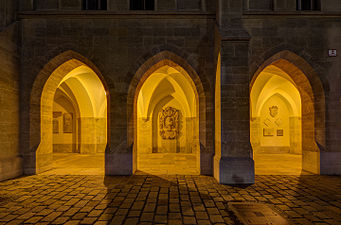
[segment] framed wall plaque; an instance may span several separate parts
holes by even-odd
[[[284,133],[283,129],[277,129],[277,136],[283,136],[284,134]]]
[[[54,111],[53,114],[53,118],[57,118],[61,116],[62,116],[62,112],[58,111]]]
[[[58,134],[59,132],[59,121],[57,119],[53,119],[53,132],[54,134]]]
[[[73,125],[72,127],[73,121],[73,117],[72,113],[64,113],[63,118],[63,132],[66,133],[72,133],[73,131]]]
[[[272,128],[263,128],[263,136],[265,137],[274,136],[274,129]]]

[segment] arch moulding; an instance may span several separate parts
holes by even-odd
[[[52,124],[51,120],[52,114],[52,108],[48,101],[53,101],[54,94],[59,84],[69,72],[78,67],[84,65],[90,68],[100,79],[107,94],[107,102],[110,103],[110,95],[109,90],[104,78],[99,70],[90,60],[76,52],[70,50],[65,52],[64,52],[50,60],[37,75],[34,81],[30,96],[29,108],[29,143],[28,150],[24,153],[25,166],[24,170],[25,174],[35,174],[43,172],[51,168],[52,164],[52,143],[50,143],[49,139],[52,135]],[[110,117],[107,115],[107,146],[110,146]],[[107,112],[110,116],[110,104],[107,104],[108,107]]]
[[[324,87],[319,77],[315,71],[303,58],[288,50],[284,50],[270,57],[262,64],[258,67],[251,77],[250,84],[250,94],[254,83],[260,73],[269,65],[273,65],[279,68],[290,76],[301,95],[302,107],[302,149],[303,153],[302,160],[302,169],[316,174],[320,174],[320,152],[324,150],[326,145],[325,131],[325,94]]]
[[[185,60],[179,56],[169,51],[163,51],[153,56],[143,63],[137,70],[130,83],[127,99],[127,122],[128,126],[127,135],[127,146],[131,149],[132,157],[132,173],[136,170],[137,153],[135,148],[136,134],[137,119],[136,110],[137,97],[142,86],[145,80],[154,72],[158,69],[164,66],[169,66],[174,68],[183,74],[188,74],[191,80],[192,80],[193,88],[197,91],[199,119],[199,141],[201,146],[206,146],[206,97],[202,82],[199,76],[193,67]],[[201,171],[207,170],[205,163],[203,166],[201,159]],[[200,149],[201,158],[206,156],[202,156],[202,149]],[[208,161],[207,159],[204,161]]]

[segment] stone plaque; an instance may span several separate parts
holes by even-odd
[[[61,116],[62,116],[62,112],[58,111],[54,111],[53,114],[53,118],[57,118]]]
[[[63,132],[66,133],[72,133],[73,131],[72,127],[73,127],[72,125],[73,117],[71,113],[64,113],[63,118]]]
[[[264,137],[269,136],[274,136],[274,129],[272,128],[263,128],[263,136],[266,136]]]
[[[230,202],[228,205],[229,209],[233,211],[239,220],[246,225],[272,225],[270,224],[277,225],[293,225],[293,223],[291,222],[286,218],[282,216],[279,212],[269,205],[261,203],[245,202]]]
[[[329,49],[328,52],[328,56],[331,57],[336,57],[337,55],[337,50],[335,49]]]
[[[172,107],[167,107],[166,109],[162,109],[161,113],[159,115],[159,124],[160,136],[164,139],[168,139],[172,140],[177,138],[179,133],[179,110],[176,109]]]
[[[277,129],[277,136],[283,136],[284,134],[284,133],[283,129]]]
[[[57,119],[53,119],[53,133],[58,134],[59,132],[59,121]]]

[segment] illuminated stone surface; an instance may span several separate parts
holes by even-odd
[[[155,176],[141,173],[133,176],[115,176],[111,177],[70,175],[66,176],[46,175],[39,175],[19,178],[0,182],[0,224],[17,224],[22,223],[41,224],[61,224],[65,223],[72,224],[137,224],[238,224],[233,213],[228,211],[227,204],[232,201],[265,203],[274,207],[296,224],[312,224],[325,223],[335,225],[341,223],[341,177],[315,176],[256,176],[256,183],[246,187],[231,186],[218,184],[214,177],[200,176]]]
[[[302,168],[302,147],[306,150],[305,143],[302,142],[302,111],[301,96],[296,84],[290,76],[278,67],[271,65],[263,70],[252,84],[250,96],[251,101],[250,138],[253,150],[253,157],[255,161],[255,174],[277,175],[275,174],[297,175],[301,174]]]
[[[191,154],[172,153],[164,154],[160,154],[145,154],[141,156],[138,156],[138,166],[139,170],[145,172],[149,174],[166,174],[170,175],[174,174],[189,175],[199,175],[200,173],[197,167],[197,159],[195,155]]]
[[[221,183],[230,184],[255,183],[255,167],[267,161],[256,162],[258,153],[288,153],[302,156],[301,168],[314,174],[341,175],[341,106],[340,53],[332,57],[328,54],[330,49],[341,50],[340,22],[341,0],[315,0],[311,2],[323,2],[320,7],[302,11],[299,3],[307,0],[296,0],[173,0],[155,0],[155,10],[139,11],[129,10],[129,0],[106,0],[108,9],[87,11],[82,9],[82,2],[91,0],[24,0],[20,1],[0,0],[0,146],[0,180],[41,173],[53,168],[53,152],[105,153],[105,175],[132,175],[137,171],[139,154],[178,152],[195,156],[197,173],[214,177]],[[157,115],[167,104],[179,110],[184,117],[180,120],[178,141],[157,138]],[[106,92],[97,92],[93,80],[67,75],[79,69],[100,81]],[[264,76],[272,74],[266,85],[259,85],[262,93],[258,97],[252,93]],[[174,159],[179,165],[172,165],[165,173],[182,170],[185,161]],[[153,77],[155,71],[157,79],[147,85],[151,96],[141,86]],[[158,162],[154,162],[154,169],[159,170],[159,165],[166,165],[167,154]],[[281,165],[270,166],[277,158],[273,157],[269,165],[263,165],[262,169],[271,168],[270,172]],[[295,170],[299,160],[285,164]],[[278,107],[278,113],[270,115],[268,109]],[[143,99],[142,104],[137,103],[140,93]],[[140,105],[147,113],[139,114]],[[53,117],[53,112],[62,112],[60,116]],[[103,99],[106,94],[107,102],[92,100]],[[191,169],[194,164],[190,159],[188,164]],[[107,114],[103,108],[98,102],[107,107]],[[92,113],[97,110],[104,113]]]
[[[255,162],[255,173],[258,175],[293,175],[310,174],[307,172],[302,171],[302,156],[300,155],[288,154],[255,154],[254,158]]]
[[[53,153],[53,169],[52,169],[41,174],[46,175],[104,175],[104,154],[102,153],[88,155],[84,154],[70,153]]]
[[[148,71],[138,84],[142,86],[138,93],[136,105],[137,115],[136,133],[137,169],[155,174],[200,174],[200,160],[199,127],[198,94],[192,79],[184,69],[176,65],[172,66],[167,65],[159,67],[148,76]]]
[[[288,219],[284,217],[276,210],[270,207],[269,205],[265,204],[251,202],[239,203],[235,203],[233,202],[228,204],[228,208],[233,211],[236,215],[239,221],[243,222],[243,224],[248,225],[266,225],[273,224],[284,225],[288,225],[292,224],[293,225]]]

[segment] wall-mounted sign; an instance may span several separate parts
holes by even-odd
[[[277,129],[277,136],[283,136],[284,134],[283,129]]]
[[[335,49],[329,49],[328,52],[328,56],[331,57],[336,57],[337,55],[337,50]]]
[[[265,137],[274,136],[274,129],[272,128],[263,128],[263,136]]]
[[[179,110],[176,109],[171,107],[167,107],[166,109],[162,109],[162,110],[159,117],[159,121],[160,125],[159,126],[160,132],[160,136],[164,139],[176,139],[179,133]]]
[[[62,112],[56,111],[54,111],[53,114],[53,118],[57,118],[61,116],[62,116]]]
[[[73,117],[71,113],[64,113],[63,118],[63,133],[72,133],[73,131],[72,127],[73,121]]]

